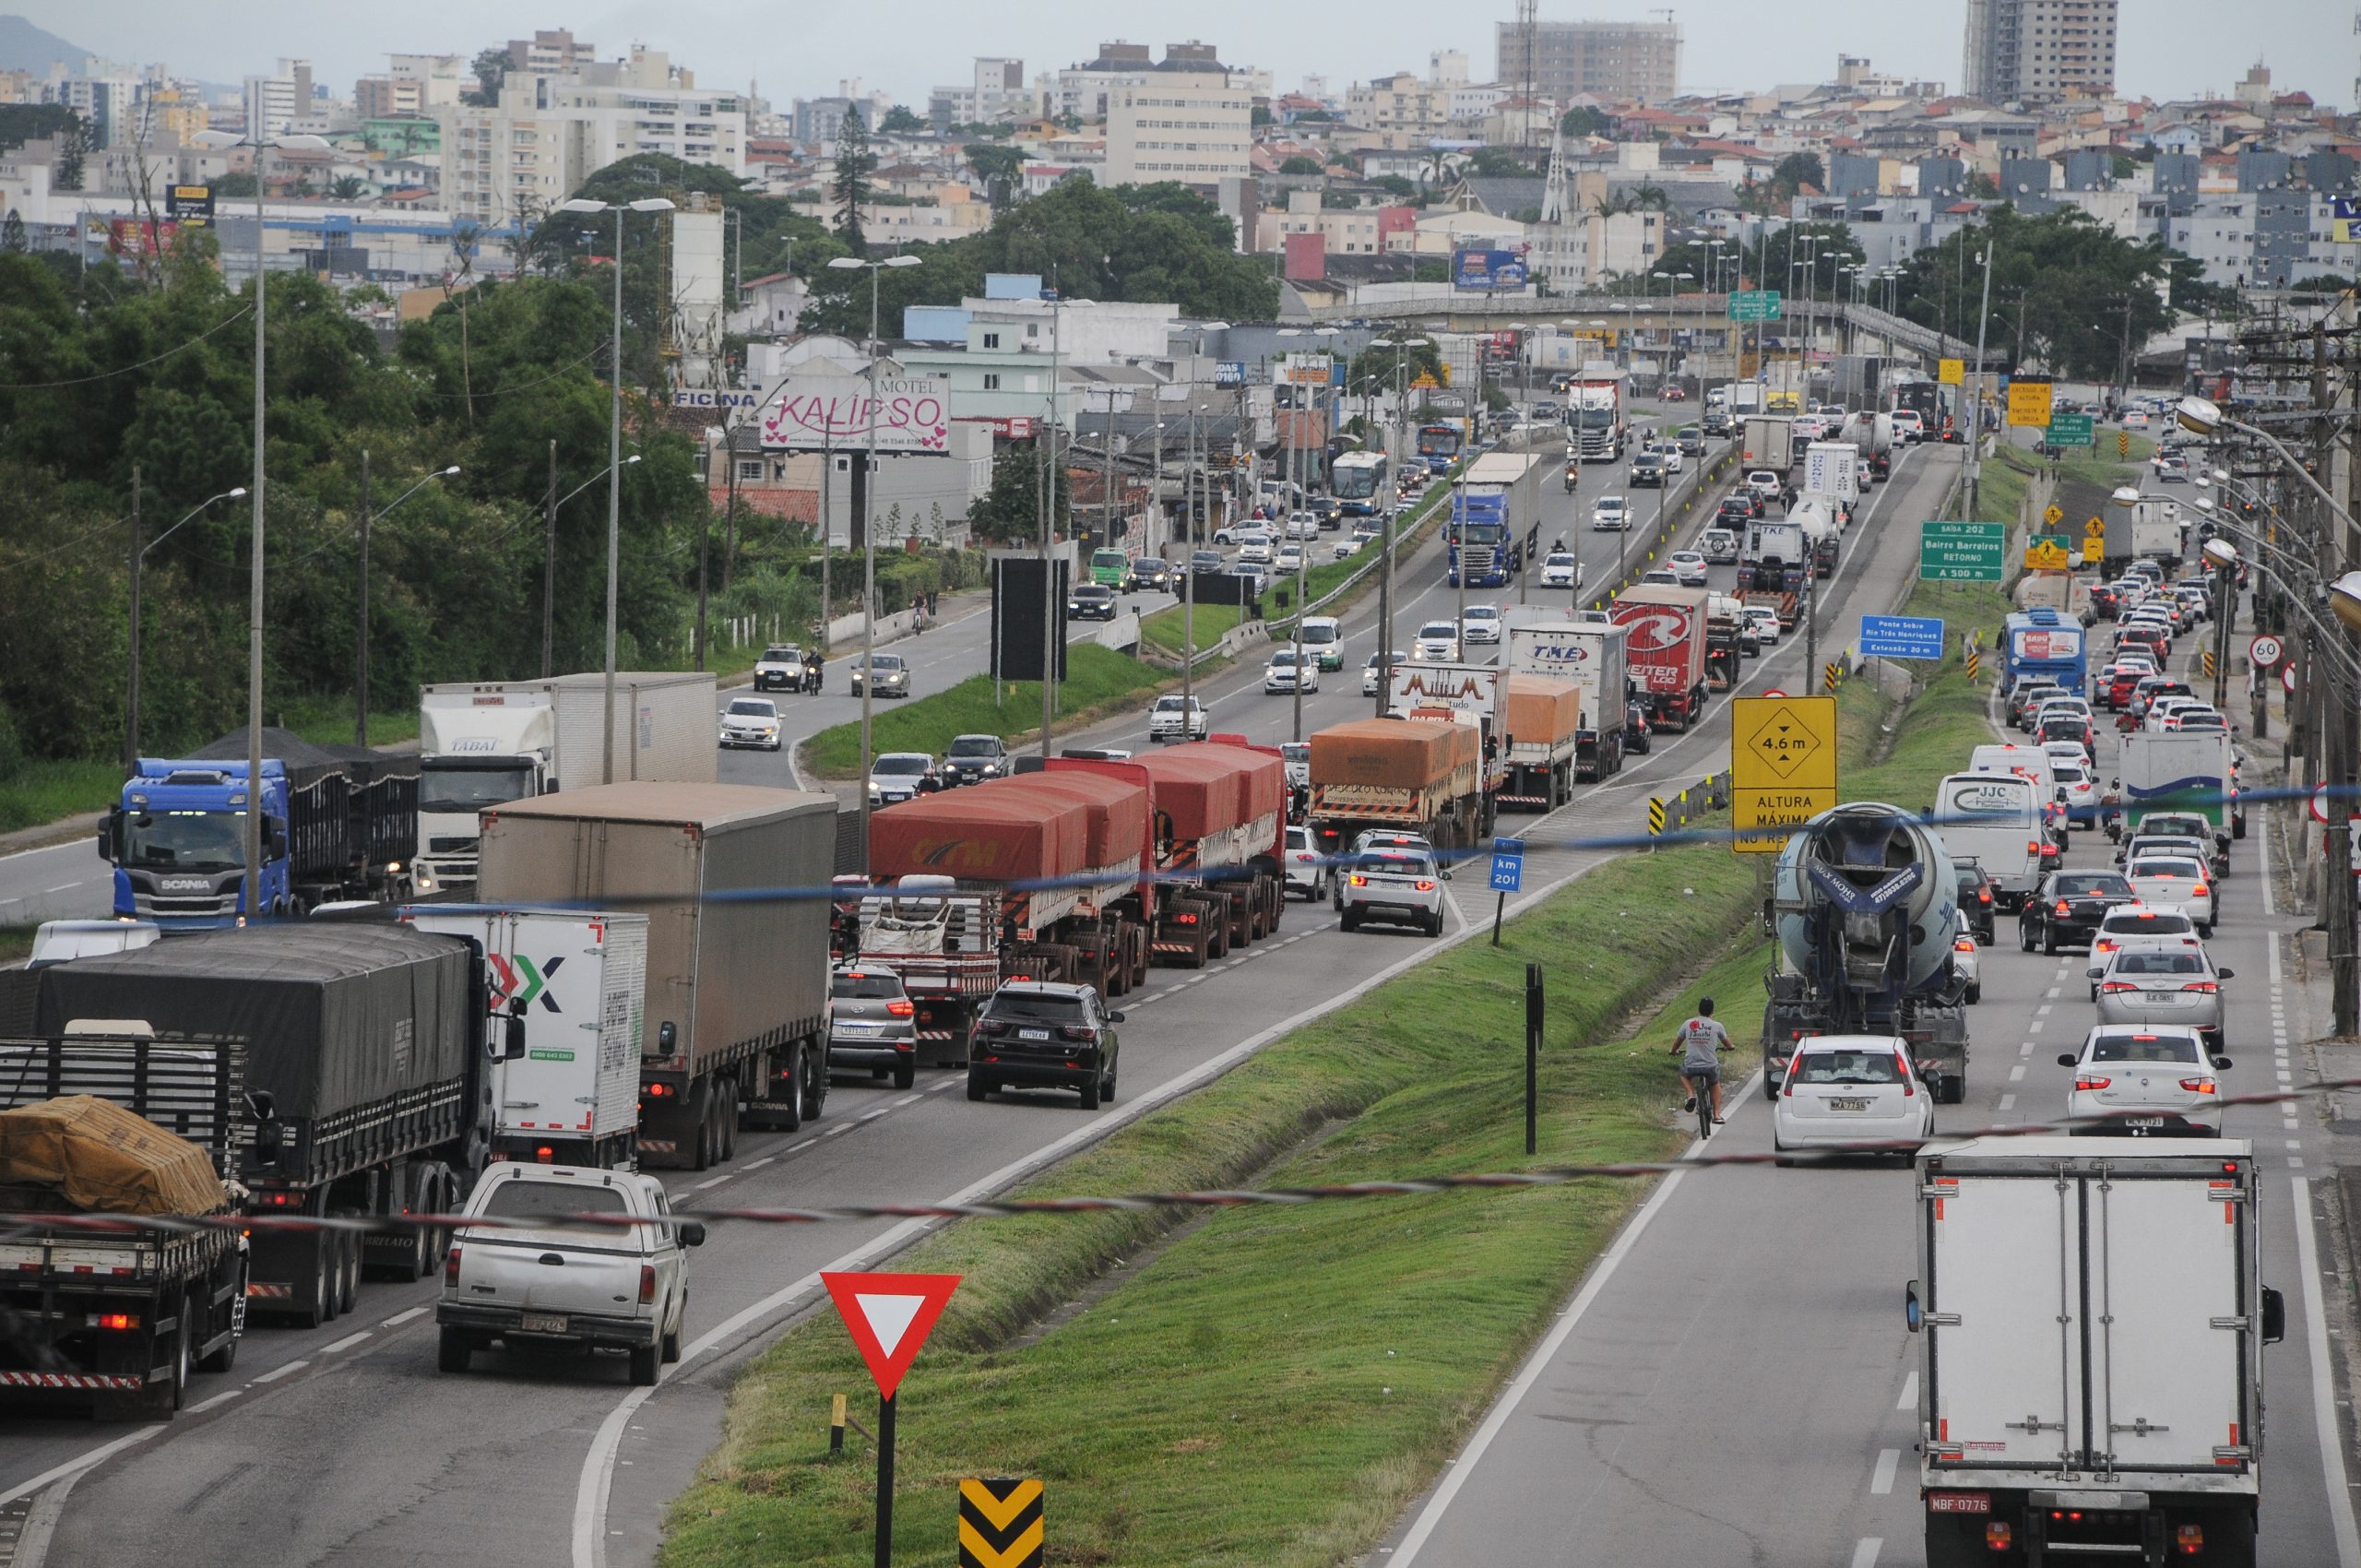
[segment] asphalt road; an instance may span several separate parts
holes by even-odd
[[[0,1436],[0,1505],[33,1513],[14,1568],[44,1561],[191,1568],[326,1563],[635,1564],[652,1560],[664,1511],[717,1437],[729,1379],[782,1323],[819,1300],[818,1270],[873,1263],[923,1228],[881,1223],[776,1229],[722,1225],[694,1260],[689,1355],[655,1391],[630,1389],[621,1361],[483,1357],[465,1378],[434,1371],[431,1284],[365,1286],[360,1313],[311,1332],[262,1328],[245,1339],[235,1375],[196,1379],[189,1409],[169,1426],[96,1431],[77,1417],[13,1420]],[[1308,1011],[1357,992],[1433,949],[1410,934],[1341,932],[1324,906],[1294,906],[1281,932],[1205,972],[1157,971],[1149,988],[1126,1001],[1124,1103],[1090,1115],[1046,1094],[967,1104],[956,1075],[930,1075],[906,1095],[849,1079],[838,1084],[821,1120],[800,1134],[747,1134],[727,1168],[671,1179],[678,1198],[748,1206],[973,1196],[1000,1188],[1266,1043]],[[1956,468],[1955,452],[1915,450],[1849,538],[1847,559],[1828,590],[1831,621],[1892,606],[1916,560],[1916,520],[1931,513]],[[1726,766],[1726,705],[1714,701],[1704,723],[1527,830],[1536,841],[1641,825],[1644,793]],[[1273,738],[1292,725],[1292,703],[1259,694],[1259,671],[1231,671],[1207,683],[1222,725]],[[1404,571],[1406,618],[1449,600],[1431,552]],[[1536,895],[1605,855],[1536,847],[1526,877]],[[1749,686],[1801,684],[1792,637],[1745,670]],[[1308,726],[1369,709],[1355,682],[1306,702]],[[1374,601],[1367,600],[1347,621],[1359,651],[1373,646]],[[1464,930],[1483,895],[1461,886],[1452,926]],[[1614,539],[1584,536],[1594,575],[1614,552]],[[1132,722],[1119,719],[1086,739],[1122,744]],[[784,766],[783,757],[748,754],[730,762]]]
[[[1443,1479],[1369,1561],[1401,1568],[1588,1562],[1908,1565],[1923,1561],[1916,1475],[1916,1342],[1902,1324],[1902,1286],[1914,1273],[1915,1191],[1908,1172],[1864,1169],[1719,1169],[1668,1178],[1584,1284]],[[2355,1568],[2347,1475],[2322,1463],[2339,1448],[2335,1395],[2312,1347],[2322,1342],[2321,1236],[2310,1183],[2324,1173],[2324,1133],[2317,1107],[2231,1109],[2225,1134],[2251,1140],[2260,1163],[2265,1279],[2286,1293],[2287,1337],[2267,1349],[2261,1562],[2279,1568]],[[1968,1100],[1939,1116],[1941,1133],[2063,1115],[2072,1075],[2055,1058],[2079,1047],[2094,1017],[2079,950],[2050,958],[2018,951],[2014,922],[2004,916],[1982,958],[1982,1002],[1972,1009]],[[2256,1092],[2310,1076],[2299,1042],[2321,1029],[2282,969],[2301,921],[2277,914],[2267,890],[2262,836],[2239,840],[2212,952],[2229,969],[2228,1092]],[[1768,1151],[1771,1120],[1757,1080],[1747,1082],[1714,1150]],[[2112,864],[2106,838],[2077,834],[2069,864]],[[2106,778],[2117,741],[2106,729],[2098,760]],[[2202,627],[2175,651],[2193,663]]]
[[[49,920],[104,918],[112,912],[112,867],[98,857],[93,837],[84,837],[64,844],[0,857],[0,924],[29,924]]]

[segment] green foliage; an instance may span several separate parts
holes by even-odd
[[[986,496],[969,509],[969,525],[974,537],[991,543],[1017,543],[1038,540],[1044,485],[1038,440],[1003,445],[995,459],[991,482]],[[1057,472],[1057,529],[1061,533],[1068,530],[1071,499],[1065,467],[1062,462]]]
[[[504,46],[488,46],[477,53],[469,66],[470,73],[476,77],[478,85],[471,92],[462,93],[463,100],[482,106],[496,106],[504,74],[511,64],[509,53]]]
[[[1774,169],[1773,178],[1774,183],[1795,192],[1806,184],[1824,190],[1826,185],[1826,172],[1821,160],[1816,153],[1797,152],[1786,156]]]
[[[1417,199],[1419,194],[1417,186],[1406,177],[1394,173],[1377,177],[1370,183],[1403,201],[1412,201]]]
[[[1981,298],[1983,279],[1976,257],[1991,248],[1991,315],[1985,327],[1988,349],[2021,365],[2033,365],[2079,379],[2113,380],[2127,332],[2135,345],[2171,324],[2171,308],[2157,298],[2157,284],[2170,280],[2180,300],[2201,301],[2205,288],[2192,267],[2177,273],[2172,254],[2158,242],[2130,243],[2076,209],[2064,208],[2028,220],[2006,206],[1987,209],[1984,225],[1963,231],[1913,256],[1898,287],[1903,315],[1971,341],[1977,336],[1974,315]]]
[[[927,128],[927,123],[905,105],[896,104],[887,110],[880,121],[878,129],[881,134],[923,134]]]
[[[2291,292],[2333,295],[2348,292],[2356,288],[2354,276],[2331,273],[2320,273],[2301,279],[2289,285]]]
[[[870,198],[872,174],[878,163],[858,110],[848,109],[842,119],[836,148],[831,193],[841,208],[836,223],[836,234],[856,256],[865,252],[866,244],[861,226],[860,208]]]
[[[256,178],[252,172],[231,172],[215,176],[211,183],[217,202],[224,198],[251,198],[257,194]]]
[[[1324,172],[1324,167],[1318,160],[1299,154],[1292,155],[1281,164],[1278,172],[1283,175],[1317,176]]]
[[[1476,148],[1467,158],[1463,168],[1463,174],[1471,177],[1492,178],[1529,178],[1535,173],[1531,167],[1509,152],[1500,148],[1486,146]]]
[[[1011,180],[1020,174],[1026,159],[1026,150],[1018,147],[979,142],[965,145],[961,151],[971,167],[988,180]]]
[[[40,103],[0,103],[0,150],[12,149],[31,141],[50,138],[76,131],[79,123],[77,113],[66,105]]]
[[[1252,106],[1250,112],[1250,124],[1252,128],[1259,128],[1270,125],[1275,122],[1272,113],[1267,105],[1258,102]]]
[[[1560,120],[1560,131],[1568,137],[1603,137],[1608,134],[1611,123],[1607,115],[1597,108],[1584,105],[1570,110]]]

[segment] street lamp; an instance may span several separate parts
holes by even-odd
[[[1299,741],[1303,738],[1302,711],[1302,631],[1311,539],[1299,540],[1295,590],[1293,597],[1293,642],[1298,671],[1293,690],[1293,739]],[[1285,338],[1306,336],[1317,339],[1332,339],[1339,335],[1340,328],[1324,327],[1310,328],[1280,328],[1276,335]],[[1300,456],[1302,449],[1300,439],[1291,444],[1289,452],[1296,457],[1294,468],[1308,499],[1312,475],[1305,471],[1308,460]],[[1319,403],[1319,388],[1314,386],[1311,400],[1315,413]],[[1328,374],[1323,378],[1323,384],[1333,384],[1333,349]],[[1290,507],[1289,524],[1294,523],[1294,507]],[[1333,419],[1335,399],[1331,398],[1331,414]]]
[[[1382,513],[1381,627],[1378,653],[1380,669],[1376,704],[1376,715],[1382,718],[1389,708],[1394,651],[1393,623],[1395,523],[1401,493],[1398,476],[1394,478],[1397,497]],[[1414,454],[1409,444],[1407,422],[1407,350],[1431,346],[1432,339],[1402,336],[1372,339],[1370,346],[1394,350],[1396,437],[1404,475]]]
[[[361,449],[358,577],[358,623],[356,658],[356,715],[355,745],[366,747],[369,690],[370,576],[370,532],[373,520],[370,495],[370,471],[368,449]],[[382,510],[389,513],[433,480],[457,476],[462,469],[455,464],[423,476]]]
[[[555,441],[551,442],[552,481],[548,491],[552,498],[545,508],[544,579],[540,673],[544,680],[553,675],[554,561],[557,514],[567,502],[607,477],[604,469],[561,497],[554,495]],[[643,456],[636,453],[622,460],[624,467],[641,463]]]
[[[869,390],[860,522],[864,559],[863,629],[860,669],[861,679],[860,840],[865,849],[869,839],[870,802],[868,781],[872,773],[874,632],[876,616],[874,529],[876,465],[875,453],[877,399],[879,278],[882,269],[922,265],[919,256],[897,255],[872,261],[852,256],[836,256],[827,263],[832,269],[870,271],[872,285],[868,370]],[[1045,603],[1050,591],[1045,565],[1043,589]],[[1046,686],[1051,671],[1045,667],[1042,676]]]
[[[330,144],[317,136],[299,135],[234,137],[226,132],[201,131],[190,138],[196,145],[219,150],[244,145],[255,149],[256,211],[255,300],[253,475],[249,489],[251,499],[247,810],[243,837],[245,873],[242,909],[248,918],[258,917],[262,887],[263,828],[261,805],[263,640],[266,489],[266,319],[265,204],[267,156],[269,150],[330,151]]]
[[[617,611],[619,567],[621,447],[620,428],[623,336],[623,231],[625,211],[651,213],[673,210],[674,203],[664,197],[649,197],[624,203],[608,203],[575,197],[559,205],[558,210],[579,214],[594,214],[610,211],[615,214],[612,303],[608,530],[608,565],[605,598],[604,680],[604,718],[601,783],[613,783],[615,710],[617,677]]]
[[[131,553],[129,580],[128,670],[125,749],[125,764],[127,774],[136,771],[138,754],[139,707],[141,659],[141,610],[142,564],[146,555],[172,533],[218,502],[246,497],[249,489],[240,486],[209,497],[169,528],[144,543],[136,542],[137,506],[136,486],[134,514],[135,547]]]
[[[1230,329],[1227,321],[1204,321],[1191,326],[1188,426],[1181,483],[1183,547],[1186,553],[1182,578],[1183,645],[1181,667],[1182,698],[1181,735],[1184,742],[1188,740],[1193,706],[1193,624],[1195,559],[1200,541],[1195,511],[1203,490],[1198,446],[1199,422],[1198,370],[1208,336]],[[1210,514],[1210,495],[1204,495],[1204,505]]]
[[[2343,528],[2361,535],[2361,528],[2313,475],[2278,439],[2260,428],[2232,418],[2213,401],[2197,397],[2187,397],[2180,400],[2176,411],[2179,426],[2196,434],[2208,437],[2225,428],[2260,441],[2278,457],[2284,467],[2299,478]]]

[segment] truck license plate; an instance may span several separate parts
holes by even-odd
[[[1047,1041],[1050,1038],[1050,1031],[1043,1028],[1021,1028],[1018,1032],[1020,1039]]]
[[[527,1333],[563,1334],[568,1329],[568,1317],[564,1314],[555,1314],[526,1313],[521,1315],[520,1330]]]
[[[1869,1098],[1832,1098],[1827,1103],[1832,1111],[1862,1111],[1869,1108],[1871,1101]]]

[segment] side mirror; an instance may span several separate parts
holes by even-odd
[[[2060,1066],[2072,1067],[2078,1064],[2078,1058],[2074,1053],[2067,1052],[2058,1054],[2058,1062]]]
[[[493,1053],[493,1060],[505,1062],[524,1059],[527,1053],[527,1033],[522,1003],[513,1001],[503,1021],[502,1047]]]
[[[284,819],[272,818],[267,821],[267,853],[272,860],[284,858],[288,852],[288,829]]]
[[[1121,1011],[1110,1011],[1105,1016],[1109,1023],[1120,1023],[1124,1021],[1125,1014]]]
[[[1454,879],[1454,875],[1453,872],[1445,870],[1441,874],[1441,879],[1444,881],[1451,881]]]
[[[2277,1343],[2284,1337],[2285,1318],[2284,1299],[2280,1291],[2265,1286],[2261,1291],[2261,1331],[2263,1343]]]
[[[2085,969],[2086,979],[2096,980],[2103,978],[2105,971],[2103,967],[2093,967]]]
[[[1914,1334],[1920,1331],[1923,1322],[1923,1312],[1918,1294],[1918,1282],[1913,1279],[1905,1286],[1904,1307],[1904,1318],[1907,1331]]]
[[[2233,1065],[2232,1059],[2225,1056],[2216,1056],[2212,1059],[2212,1064],[2218,1071],[2225,1072],[2231,1069]]]
[[[118,805],[109,809],[97,827],[96,845],[100,858],[111,863],[118,861],[122,832],[123,809]]]
[[[683,1247],[698,1247],[704,1244],[707,1237],[707,1228],[702,1221],[687,1220],[680,1223],[678,1227],[678,1240]]]
[[[2221,980],[2227,980],[2235,978],[2236,970],[2225,968],[2217,969],[2217,978]]]

